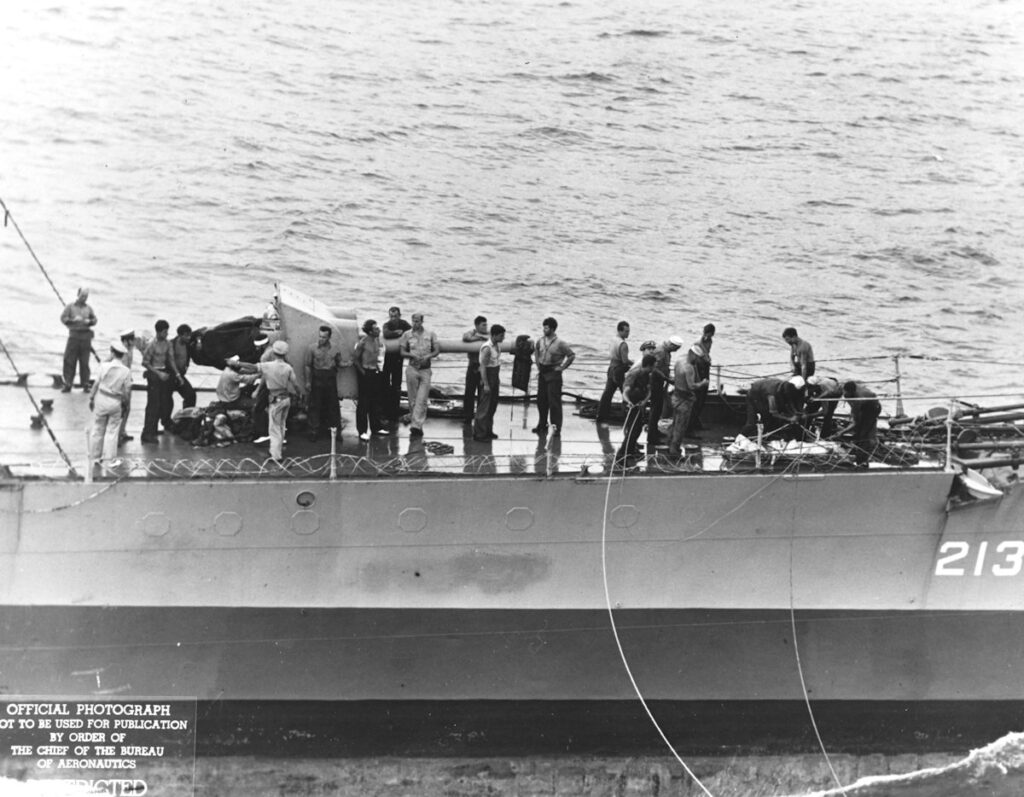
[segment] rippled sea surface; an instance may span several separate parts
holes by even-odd
[[[147,329],[158,316],[199,326],[262,310],[276,280],[379,319],[391,303],[422,309],[443,337],[463,332],[477,313],[535,335],[545,314],[559,317],[562,335],[584,354],[603,352],[620,317],[632,321],[634,341],[677,333],[693,339],[707,320],[717,323],[716,361],[731,365],[781,360],[781,328],[792,324],[814,345],[819,360],[900,353],[941,358],[902,363],[908,392],[1000,393],[1019,389],[1024,232],[1024,5],[1007,2],[735,2],[437,2],[433,0],[211,3],[194,0],[117,5],[93,0],[59,5],[13,0],[0,20],[0,45],[9,69],[0,85],[0,195],[67,300],[79,284],[91,285],[101,339],[127,326]],[[3,336],[29,365],[62,349],[59,302],[10,225],[0,238],[7,297]],[[883,379],[894,369],[886,362],[833,364],[839,375]],[[773,368],[736,368],[737,379]]]

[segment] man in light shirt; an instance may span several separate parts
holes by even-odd
[[[423,428],[426,418],[432,371],[431,366],[432,360],[440,354],[440,349],[435,333],[424,328],[423,323],[424,313],[412,313],[412,327],[401,336],[399,347],[401,355],[407,362],[405,375],[410,408],[411,422],[410,437],[419,437],[423,435]]]
[[[473,439],[480,442],[489,441],[498,437],[493,431],[493,419],[496,411],[500,388],[500,371],[501,345],[505,337],[505,328],[499,324],[493,324],[490,329],[490,340],[482,345],[479,352],[479,361],[481,392],[474,416]]]
[[[116,458],[122,413],[130,397],[132,383],[131,372],[124,364],[125,347],[119,342],[110,343],[111,359],[101,364],[91,390],[89,406],[94,415],[90,441],[91,455],[94,461],[112,466],[119,464]]]

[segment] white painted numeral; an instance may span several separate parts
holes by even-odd
[[[1014,576],[1020,573],[1024,567],[1024,542],[1020,541],[1012,540],[1000,543],[996,549],[997,553],[1004,554],[1006,565],[999,564],[993,565],[992,570],[993,574],[997,576]]]
[[[952,563],[966,558],[969,551],[969,544],[965,542],[955,541],[950,541],[942,544],[939,551],[940,554],[949,554],[939,558],[936,565],[935,574],[939,576],[960,576],[964,575],[965,571],[963,567],[951,567]]]

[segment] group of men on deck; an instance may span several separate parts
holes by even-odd
[[[681,337],[673,336],[659,344],[649,340],[640,346],[641,360],[634,364],[628,352],[629,323],[621,320],[617,327],[617,337],[611,345],[606,383],[595,418],[599,423],[608,421],[615,391],[621,391],[626,409],[623,438],[616,460],[626,463],[642,454],[638,441],[646,420],[648,448],[662,446],[664,436],[658,427],[661,418],[671,418],[671,430],[668,436],[668,457],[682,459],[684,441],[695,438],[702,427],[699,417],[709,390],[712,346],[716,329],[714,324],[706,324],[699,339],[672,366],[672,355],[685,345]],[[792,376],[787,379],[769,378],[753,381],[747,393],[747,416],[744,434],[760,434],[805,437],[808,423],[820,418],[819,436],[826,437],[851,432],[855,462],[864,465],[877,445],[877,420],[882,409],[875,393],[863,384],[852,380],[841,383],[833,377],[816,375],[813,347],[788,326],[781,335],[789,346]],[[851,409],[851,423],[841,430],[834,429],[833,418],[839,400],[847,400]],[[669,403],[664,402],[669,384],[672,389]]]
[[[240,408],[252,413],[259,442],[269,441],[272,459],[281,460],[285,427],[293,398],[308,398],[308,431],[312,441],[328,428],[342,432],[336,377],[341,368],[354,365],[358,382],[356,424],[360,439],[392,434],[399,419],[402,378],[406,381],[410,411],[406,418],[412,438],[424,435],[433,361],[441,352],[436,334],[423,327],[424,314],[416,312],[407,323],[395,305],[383,325],[368,319],[353,350],[344,353],[334,341],[332,326],[322,324],[303,364],[305,379],[301,381],[288,361],[288,342],[265,337],[255,340],[259,362],[251,363],[229,356],[217,385],[217,406],[222,412]],[[88,358],[96,316],[87,302],[89,293],[84,287],[61,316],[70,332],[64,362],[64,392],[71,391],[76,364],[94,412],[93,457],[99,461],[115,462],[117,446],[132,438],[125,429],[131,402],[131,368],[134,351],[141,352],[148,394],[141,442],[157,443],[160,425],[171,431],[174,393],[181,395],[184,408],[195,407],[196,394],[187,377],[192,328],[179,324],[175,338],[169,338],[169,323],[157,320],[153,339],[138,338],[133,330],[124,330],[91,385]],[[608,423],[615,392],[621,392],[626,412],[618,458],[621,462],[640,456],[639,438],[646,423],[648,448],[653,449],[667,442],[668,457],[681,459],[685,440],[695,438],[703,427],[699,418],[709,391],[714,324],[706,324],[699,339],[673,363],[673,355],[685,345],[676,334],[659,343],[647,341],[641,345],[639,363],[629,357],[630,323],[620,320],[610,349],[606,381],[595,420]],[[860,383],[816,375],[813,348],[790,326],[782,334],[790,349],[792,377],[756,379],[747,393],[747,434],[799,435],[810,419],[820,419],[820,436],[831,437],[836,404],[844,398],[851,406],[852,423],[840,432],[852,431],[857,461],[865,462],[876,442],[876,424],[881,408],[874,393]],[[505,328],[478,315],[462,340],[469,344],[463,401],[465,422],[477,442],[494,440],[493,420],[498,401]],[[547,316],[530,353],[538,369],[537,406],[539,416],[534,434],[560,436],[562,424],[562,376],[577,355],[557,334],[558,320]],[[672,419],[667,437],[658,426],[663,417]],[[397,346],[385,352],[385,340],[397,340]]]

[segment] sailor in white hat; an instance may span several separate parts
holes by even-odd
[[[271,347],[275,358],[270,362],[262,363],[260,367],[268,393],[269,403],[269,420],[270,456],[278,464],[282,464],[283,446],[287,420],[291,404],[292,396],[302,396],[303,392],[292,367],[285,359],[289,350],[289,344],[283,340],[276,340]]]
[[[654,447],[662,443],[664,436],[658,428],[658,422],[669,405],[665,401],[666,387],[673,379],[671,362],[672,354],[680,349],[685,343],[679,335],[672,335],[655,349],[656,364],[651,379],[651,392],[647,439],[648,446],[652,453]]]
[[[123,364],[131,373],[135,351],[144,352],[149,342],[146,338],[137,336],[134,329],[129,328],[124,330],[119,334],[120,342],[124,352],[122,359]],[[128,433],[126,428],[130,416],[131,406],[131,395],[129,391],[129,397],[123,409],[120,425],[118,441],[119,445],[134,439],[134,436]]]
[[[89,406],[93,413],[93,420],[90,439],[90,453],[94,461],[112,466],[119,464],[116,460],[120,425],[125,406],[129,402],[132,384],[131,371],[122,363],[127,349],[119,340],[109,344],[111,358],[100,365],[91,390]]]

